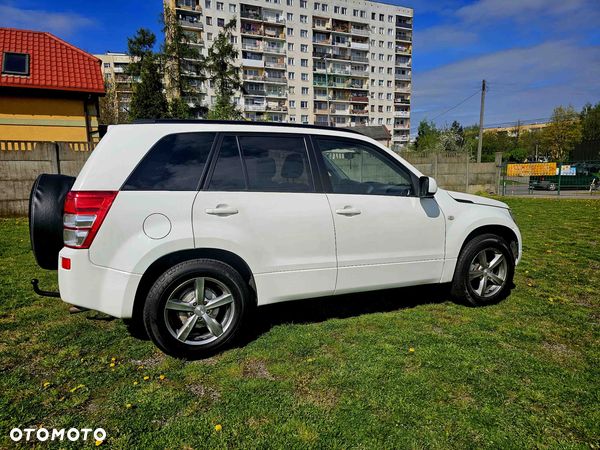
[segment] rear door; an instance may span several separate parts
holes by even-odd
[[[260,304],[313,296],[330,295],[334,292],[336,273],[336,260],[333,221],[327,197],[322,191],[320,180],[313,177],[315,164],[314,155],[309,155],[307,139],[303,135],[255,133],[239,134],[221,134],[218,149],[202,189],[198,194],[193,207],[193,223],[195,246],[228,250],[242,257],[249,265],[254,275]]]
[[[342,293],[365,289],[375,289],[434,282],[439,282],[443,266],[445,238],[445,219],[435,199],[420,198],[416,196],[416,178],[396,160],[378,147],[358,140],[329,137],[314,137],[318,161],[326,175],[324,181],[335,223],[338,270],[336,293]]]

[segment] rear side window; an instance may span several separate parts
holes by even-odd
[[[121,190],[155,190],[178,191],[193,191],[198,189],[199,182],[206,165],[216,133],[200,133],[181,133],[165,136],[154,145],[135,169],[123,186]]]
[[[250,191],[301,192],[314,192],[314,188],[307,150],[304,138],[296,136],[239,136],[239,142],[241,151],[248,175],[248,187]]]
[[[235,136],[225,136],[222,141],[218,156],[208,188],[213,191],[238,191],[246,189],[246,184],[236,138]]]

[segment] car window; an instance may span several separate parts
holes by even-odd
[[[239,136],[239,142],[248,177],[248,189],[252,191],[301,192],[314,192],[314,189],[306,145],[303,137],[291,136],[256,135],[258,136]]]
[[[181,133],[168,135],[159,140],[148,152],[129,177],[123,186],[122,190],[144,190],[193,191],[197,189],[211,149],[216,133]]]
[[[330,138],[315,138],[320,153],[323,157],[333,193],[350,194],[409,196],[414,194],[411,176],[406,170],[390,161],[375,148],[351,140]]]
[[[234,136],[225,136],[222,141],[215,166],[208,188],[209,190],[218,191],[238,191],[246,189],[246,183],[236,137]]]

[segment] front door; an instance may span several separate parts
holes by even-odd
[[[250,133],[222,135],[218,154],[210,170],[202,191],[198,193],[193,209],[195,247],[223,249],[236,254],[246,261],[253,273],[260,304],[314,296],[330,295],[334,292],[336,273],[336,261],[333,222],[326,193],[318,192],[313,175],[314,162],[309,157],[305,137],[301,135]]]
[[[326,187],[335,226],[338,267],[336,294],[365,289],[377,289],[416,284],[439,282],[443,268],[445,237],[445,219],[435,199],[420,198],[416,196],[415,177],[395,159],[377,147],[357,140],[328,137],[316,137],[315,141],[317,153],[327,173]]]

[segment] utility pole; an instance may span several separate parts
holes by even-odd
[[[483,132],[484,112],[484,108],[486,88],[486,81],[482,79],[481,100],[480,113],[479,136],[478,141],[477,158],[477,162],[480,163],[482,154]]]

